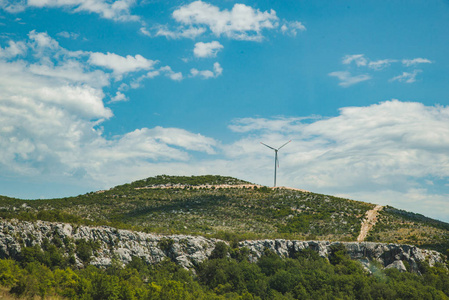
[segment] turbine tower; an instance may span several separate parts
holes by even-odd
[[[274,177],[274,187],[276,187],[276,173],[279,162],[278,159],[278,151],[286,145],[292,141],[290,140],[278,148],[277,149],[270,146],[261,142],[261,144],[275,151],[275,160]]]

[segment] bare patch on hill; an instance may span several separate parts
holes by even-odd
[[[367,236],[372,227],[376,224],[378,212],[384,207],[380,205],[376,205],[373,209],[366,212],[366,216],[361,226],[361,231],[357,239],[357,242],[363,242]]]

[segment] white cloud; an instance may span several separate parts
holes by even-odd
[[[203,34],[207,30],[204,28],[197,28],[193,27],[185,28],[182,26],[177,29],[178,30],[173,31],[167,28],[167,26],[157,26],[152,29],[157,32],[155,32],[154,36],[163,36],[167,38],[175,39],[182,38],[188,38],[193,39]],[[145,29],[141,29],[141,30],[145,35],[149,36],[153,36],[149,31]]]
[[[181,24],[194,27],[197,26],[201,27],[206,26],[217,36],[225,35],[230,38],[245,40],[262,40],[262,30],[267,29],[272,29],[278,27],[278,18],[274,10],[262,12],[244,4],[235,4],[231,10],[223,10],[213,5],[200,1],[195,1],[187,5],[182,6],[173,12],[173,18]]]
[[[286,33],[288,30],[288,28],[286,24],[283,24],[281,27],[281,29],[282,33]]]
[[[357,54],[353,55],[347,55],[343,57],[342,62],[343,64],[348,65],[355,63],[357,67],[367,67],[372,70],[379,71],[389,67],[392,63],[396,63],[401,61],[394,59],[384,59],[373,61],[365,57],[364,54]],[[346,87],[359,82],[371,79],[371,76],[368,74],[354,76],[353,77],[349,71],[330,72],[328,75],[333,76],[339,78],[341,82],[338,84],[341,86]],[[416,76],[423,70],[416,70],[416,69],[412,72],[408,72],[404,71],[402,74],[392,78],[388,81],[397,81],[409,83],[412,83],[416,81]],[[402,59],[402,65],[409,67],[417,64],[424,63],[433,63],[429,60],[424,58],[416,58],[411,60],[407,59]]]
[[[364,54],[356,54],[354,55],[347,55],[343,57],[342,64],[351,64],[353,61],[359,67],[363,66],[367,66],[372,69],[376,70],[380,70],[385,68],[389,66],[394,63],[399,61],[395,59],[384,59],[373,61],[365,57]],[[433,63],[429,60],[424,58],[416,58],[414,59],[404,59],[401,61],[403,65],[408,67],[413,66],[417,64],[428,63]]]
[[[214,139],[190,132],[183,129],[158,127],[137,129],[129,133],[109,139],[103,136],[101,125],[105,120],[113,117],[112,111],[104,105],[105,95],[102,89],[110,84],[110,77],[101,70],[92,70],[89,53],[74,53],[62,48],[47,35],[33,32],[30,36],[30,42],[26,43],[28,55],[39,55],[39,61],[33,64],[17,57],[14,62],[0,56],[0,122],[1,126],[0,133],[0,176],[21,176],[25,178],[38,178],[42,180],[71,182],[75,177],[78,182],[102,184],[111,184],[115,178],[124,179],[123,175],[118,173],[128,174],[130,166],[144,166],[148,169],[155,161],[176,162],[188,161],[191,157],[189,151],[196,151],[214,155],[217,143]],[[150,66],[146,60],[135,57],[120,57],[108,54],[99,58],[107,58],[99,65],[111,67],[121,73]],[[156,71],[175,80],[182,78],[182,74],[174,72],[167,66]],[[128,85],[123,83],[111,101],[124,101],[127,97],[120,91],[128,89]],[[122,67],[123,60],[127,61],[132,66]]]
[[[214,77],[214,73],[212,71],[208,70],[206,70],[200,71],[194,68],[192,68],[190,73],[192,77],[200,76],[204,78],[205,79],[212,78]]]
[[[384,60],[371,61],[368,63],[368,67],[377,71],[378,71],[390,66],[392,62],[393,63],[398,61],[397,60],[391,59],[382,59]]]
[[[224,48],[223,47],[218,41],[211,41],[213,42],[206,43],[200,42],[196,43],[193,51],[195,56],[198,57],[204,58],[205,57],[216,57],[218,51],[219,51]]]
[[[412,73],[408,72],[404,72],[400,75],[394,77],[390,79],[391,82],[396,81],[408,83],[412,83],[416,81],[416,76],[423,70],[414,70]]]
[[[158,69],[152,70],[149,72],[133,80],[130,84],[130,88],[135,89],[141,87],[142,83],[145,79],[151,79],[161,75],[164,75],[172,80],[176,81],[180,81],[183,80],[183,76],[181,72],[175,72],[168,66],[163,66],[165,67],[161,67]]]
[[[152,35],[148,30],[147,28],[143,26],[143,27],[140,28],[140,32],[144,35],[149,36],[151,37]]]
[[[416,58],[414,59],[403,59],[402,61],[403,65],[407,66],[407,67],[416,65],[417,64],[427,63],[431,63],[433,62],[425,58]]]
[[[165,74],[166,76],[175,81],[181,81],[183,78],[183,76],[181,72],[174,72],[169,66],[165,66],[165,67],[160,68],[158,72],[151,72],[147,74],[148,77],[155,76],[159,75],[161,72]]]
[[[293,21],[289,22],[285,21],[285,22],[281,27],[281,32],[284,34],[289,34],[296,37],[298,29],[300,31],[306,31],[306,28],[301,22],[297,21]]]
[[[134,72],[142,70],[147,70],[152,69],[156,61],[151,60],[147,59],[140,55],[135,55],[134,57],[129,55],[125,57],[112,53],[107,52],[107,54],[95,52],[90,54],[89,62],[94,65],[99,66],[113,70],[114,74],[118,76],[131,72]]]
[[[137,129],[132,132],[128,133],[115,142],[109,145],[105,148],[101,149],[110,159],[120,159],[129,160],[140,159],[144,162],[149,159],[154,160],[164,160],[185,161],[189,159],[189,155],[185,150],[199,151],[211,154],[215,154],[214,148],[217,143],[214,139],[203,136],[199,134],[195,134],[185,130],[176,128],[165,128],[157,126],[151,129],[147,128]]]
[[[220,76],[222,74],[223,70],[223,69],[219,63],[217,62],[215,62],[214,65],[214,72],[216,77]]]
[[[139,17],[131,14],[130,10],[135,4],[135,0],[120,0],[112,2],[101,0],[33,0],[21,1],[13,3],[6,0],[4,1],[0,1],[0,7],[11,13],[15,13],[23,11],[29,8],[42,8],[46,7],[55,8],[53,7],[62,8],[68,8],[72,9],[72,12],[86,12],[95,13],[106,19],[111,19],[117,21],[140,21]]]
[[[4,48],[0,47],[0,57],[7,58],[13,58],[20,55],[24,55],[26,53],[27,49],[27,48],[24,42],[20,42],[8,41],[9,46]]]
[[[79,36],[79,34],[71,32],[64,31],[59,33],[56,35],[69,39],[74,39],[74,40],[78,38]]]
[[[256,118],[242,118],[233,120],[232,124],[228,126],[232,131],[242,133],[253,131],[258,131],[283,132],[291,132],[298,131],[302,126],[301,121],[311,118],[278,118],[274,119]]]
[[[23,11],[25,9],[25,5],[24,1],[20,1],[14,2],[5,0],[1,0],[0,3],[0,8],[10,13],[15,13]],[[16,21],[18,21],[17,19]]]
[[[222,67],[221,66],[218,62],[216,62],[213,67],[213,71],[207,70],[202,70],[202,71],[195,69],[197,68],[192,68],[190,73],[191,77],[196,77],[198,76],[203,78],[204,79],[215,78],[221,75],[223,71]]]
[[[340,81],[339,85],[343,87],[348,87],[355,84],[371,79],[371,76],[366,74],[352,76],[350,72],[346,71],[336,71],[328,74],[328,75],[333,77],[337,77]]]
[[[38,56],[43,55],[44,50],[45,51],[54,51],[59,49],[59,43],[55,40],[50,37],[47,33],[41,32],[37,32],[33,29],[28,35],[28,36],[30,40],[30,44],[31,46]]]
[[[109,102],[115,102],[128,101],[129,99],[126,95],[119,91],[117,91],[115,96],[113,97],[111,97],[111,101]]]
[[[152,129],[143,129],[147,136],[149,136],[165,144],[184,148],[184,149],[204,152],[210,154],[214,154],[216,153],[213,147],[217,145],[217,143],[214,139],[198,134],[191,133],[183,129],[175,128],[165,128],[158,126]]]
[[[364,57],[364,54],[358,54],[354,55],[347,55],[343,58],[342,63],[345,64],[350,64],[353,62],[355,62],[357,66],[365,66],[368,64],[368,60]]]
[[[86,71],[86,66],[82,62],[75,60],[68,59],[68,60],[59,62],[56,66],[52,64],[31,64],[28,68],[31,73],[36,75],[43,76],[51,78],[56,78],[59,80],[66,80],[69,82],[73,82],[84,83],[96,88],[101,88],[109,84],[110,76],[100,70]]]

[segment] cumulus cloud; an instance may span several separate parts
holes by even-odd
[[[146,75],[149,77],[156,76],[160,74],[161,73],[166,74],[164,75],[175,81],[181,81],[183,78],[183,76],[181,72],[175,72],[168,66],[166,66],[161,68],[156,72],[151,72]]]
[[[359,68],[365,68],[371,69],[375,71],[379,71],[385,69],[394,63],[402,62],[402,65],[408,67],[413,66],[417,64],[428,63],[433,63],[429,60],[424,58],[407,59],[403,59],[402,61],[395,59],[391,59],[371,60],[366,58],[364,54],[357,54],[353,55],[348,55],[344,56],[342,60],[342,64],[346,65],[350,65],[353,63]],[[352,76],[349,71],[337,71],[327,74],[330,76],[338,77],[340,80],[339,86],[347,87],[360,82],[371,79],[371,75],[367,74],[355,76]],[[396,81],[408,83],[412,83],[416,81],[416,77],[418,73],[422,72],[422,70],[416,70],[416,68],[413,72],[409,72],[405,71],[402,74],[392,78],[388,81]]]
[[[19,55],[23,55],[24,54],[26,50],[26,46],[23,42],[19,42],[17,43],[13,41],[9,41],[8,43],[9,45],[5,47],[4,48],[0,47],[0,57],[3,58],[11,58],[15,57]]]
[[[363,54],[357,54],[355,55],[347,55],[343,58],[342,63],[345,64],[350,64],[353,62],[358,66],[366,66],[368,62],[368,61],[364,56]]]
[[[190,74],[191,77],[196,77],[198,76],[203,78],[204,79],[215,78],[221,75],[223,71],[222,67],[221,66],[218,62],[216,62],[213,67],[213,71],[209,70],[202,70],[202,71],[195,69],[197,68],[192,68]]]
[[[172,15],[176,21],[186,26],[190,26],[198,28],[207,27],[215,36],[226,36],[230,38],[244,40],[262,40],[262,31],[265,29],[272,29],[278,27],[278,18],[274,10],[262,12],[259,10],[243,4],[235,4],[231,10],[222,10],[218,7],[202,1],[194,1],[175,10]]]
[[[84,12],[95,13],[106,19],[111,19],[117,21],[139,21],[140,18],[130,13],[131,8],[135,5],[135,0],[120,0],[112,2],[103,0],[30,0],[18,2],[14,1],[5,0],[0,2],[0,7],[11,13],[15,13],[23,11],[29,8],[43,8],[47,7],[54,8],[66,8],[71,9],[73,13],[80,12]]]
[[[48,54],[50,50],[51,51],[61,50],[58,42],[52,38],[45,32],[37,32],[33,29],[28,35],[28,36],[30,40],[30,47],[35,51],[34,55],[37,56],[41,56],[45,54]]]
[[[152,129],[146,128],[138,129],[126,134],[123,137],[100,150],[113,159],[123,159],[128,160],[141,159],[143,163],[146,160],[164,160],[185,161],[189,159],[189,154],[184,150],[190,150],[204,152],[210,154],[215,154],[214,146],[216,145],[216,140],[178,128],[164,128],[158,126]]]
[[[182,26],[177,28],[177,30],[170,30],[167,26],[163,26],[159,25],[154,27],[153,30],[156,33],[152,34],[147,29],[143,28],[142,27],[141,32],[148,36],[152,37],[153,36],[163,36],[170,39],[188,38],[193,39],[203,34],[207,30],[204,28],[196,28],[192,27],[186,28]]]
[[[170,66],[164,66],[157,69],[152,70],[145,74],[140,76],[140,77],[133,79],[128,87],[135,89],[141,87],[142,83],[145,79],[150,79],[155,78],[155,77],[164,75],[172,80],[176,81],[180,81],[184,79],[182,72],[176,72],[172,70]]]
[[[394,77],[390,79],[391,82],[396,81],[408,83],[412,83],[416,81],[416,76],[423,70],[414,70],[412,73],[408,72],[404,72],[400,75]]]
[[[216,57],[217,53],[224,47],[217,41],[211,41],[213,42],[206,43],[200,42],[196,43],[193,51],[195,56],[198,57],[202,58],[207,57]]]
[[[29,41],[23,43],[26,51],[20,51],[20,55],[13,57],[4,55],[0,57],[0,121],[2,125],[0,131],[0,176],[37,176],[44,181],[49,178],[69,182],[75,177],[82,182],[110,183],[114,174],[121,169],[126,173],[130,166],[137,165],[147,167],[157,161],[174,162],[184,162],[190,159],[190,151],[203,152],[210,155],[214,154],[217,143],[214,139],[182,129],[157,127],[137,129],[126,134],[109,139],[105,137],[101,126],[104,121],[113,117],[113,111],[104,104],[106,96],[102,89],[110,85],[111,77],[98,66],[115,70],[119,73],[130,72],[134,70],[151,68],[152,62],[137,56],[121,57],[110,53],[102,55],[83,52],[72,52],[60,47],[58,43],[46,34],[32,32],[29,36]],[[173,72],[169,66],[148,72],[159,72],[177,81],[183,74]],[[123,83],[111,101],[126,101],[126,97],[122,92],[129,87]],[[34,63],[30,63],[26,55],[39,58]],[[122,62],[127,62],[129,66],[123,66]]]
[[[151,60],[147,59],[140,55],[130,56],[132,55],[127,55],[126,57],[120,56],[116,54],[107,52],[107,54],[95,52],[90,54],[89,63],[93,65],[100,66],[109,69],[113,70],[114,74],[118,76],[131,72],[135,72],[135,71],[152,69],[156,61]]]
[[[296,36],[298,31],[306,31],[306,28],[301,22],[297,21],[290,21],[292,22],[285,21],[283,25],[281,27],[281,32],[284,34],[289,34],[293,36]]]
[[[24,55],[26,52],[27,48],[24,42],[20,42],[8,41],[8,46],[4,48],[0,47],[0,57],[7,58],[13,58],[20,55]]]
[[[79,34],[77,33],[70,32],[64,31],[57,34],[57,35],[61,37],[67,38],[68,39],[72,39],[76,40],[79,36]]]
[[[274,10],[263,11],[244,4],[236,4],[230,9],[222,9],[219,7],[203,1],[195,1],[179,7],[173,11],[172,16],[176,22],[176,26],[171,26],[158,24],[150,28],[146,26],[141,27],[140,32],[145,35],[152,37],[163,36],[169,39],[188,38],[193,39],[206,33],[210,33],[218,37],[224,36],[231,39],[261,42],[264,38],[264,31],[273,30],[279,30],[280,21]],[[306,27],[300,21],[291,21],[283,20],[280,30],[283,34],[287,34],[295,37],[299,31],[305,31]]]
[[[117,91],[115,96],[113,97],[111,97],[111,101],[109,102],[115,102],[128,101],[129,99],[126,95],[119,91]]]
[[[433,62],[428,59],[424,58],[417,58],[413,59],[404,59],[402,60],[402,64],[408,67],[411,66],[417,65],[418,64],[427,63],[431,63]]]
[[[356,54],[354,55],[347,55],[343,57],[342,62],[344,64],[351,64],[353,61],[358,67],[367,66],[375,70],[380,70],[391,65],[391,64],[399,61],[395,59],[383,59],[374,61],[366,58],[364,54]],[[433,63],[429,59],[423,58],[417,58],[413,59],[402,59],[402,64],[407,67],[412,66],[419,64],[426,63]]]
[[[355,84],[371,79],[371,76],[366,74],[357,75],[353,76],[350,72],[346,71],[336,71],[328,74],[330,76],[338,78],[340,81],[339,85],[343,87],[348,87]]]
[[[228,126],[231,130],[235,132],[244,133],[254,131],[259,131],[282,132],[294,132],[299,130],[302,126],[301,121],[312,118],[298,118],[280,118],[274,119],[256,118],[246,118],[236,119]]]
[[[183,129],[175,128],[165,128],[158,126],[152,129],[146,129],[141,130],[145,135],[152,138],[165,144],[184,148],[184,149],[204,152],[210,154],[215,154],[214,146],[218,144],[213,138],[206,137],[200,134],[195,134],[187,131]]]
[[[390,66],[392,62],[393,63],[398,61],[394,59],[381,59],[383,60],[371,61],[368,63],[368,67],[377,71],[378,71]]]

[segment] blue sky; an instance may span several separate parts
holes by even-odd
[[[277,147],[292,140],[279,154],[278,184],[401,208],[449,222],[449,57],[449,1],[246,1],[28,0],[16,1],[0,0],[0,195],[33,199],[76,195],[160,174],[187,175],[210,174],[227,175],[270,186],[273,178],[273,153],[259,142]]]

